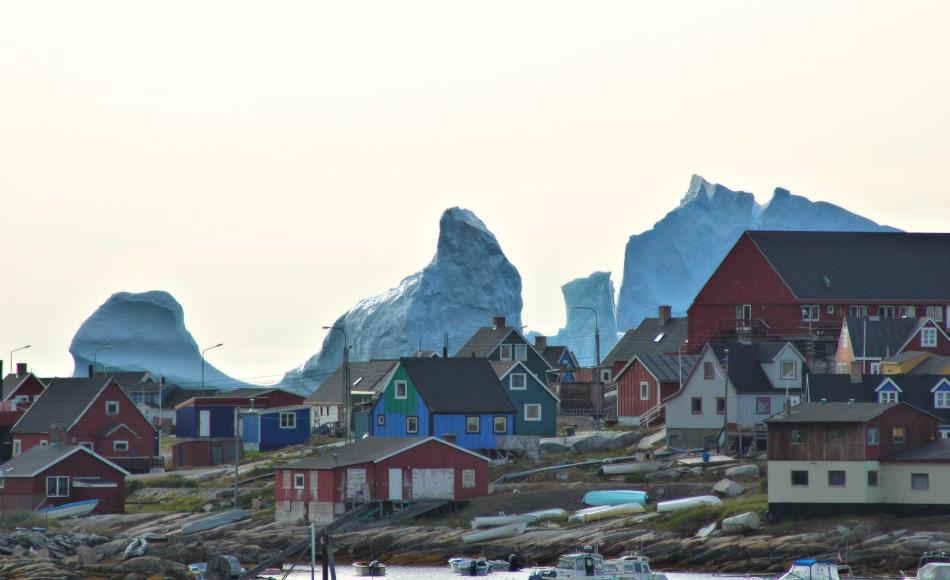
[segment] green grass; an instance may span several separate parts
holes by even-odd
[[[767,496],[763,494],[752,494],[735,500],[729,500],[718,506],[702,505],[681,510],[667,514],[655,521],[658,528],[668,530],[693,530],[698,527],[728,517],[747,512],[761,513],[767,509]]]
[[[0,530],[11,530],[17,527],[55,527],[60,524],[55,520],[48,520],[47,518],[27,512],[23,513],[7,514],[0,514]]]
[[[136,480],[142,482],[142,487],[153,488],[198,488],[199,484],[196,480],[190,479],[175,475],[170,475],[161,477]]]
[[[184,496],[178,498],[146,503],[138,503],[126,502],[126,513],[192,513],[201,512],[210,499],[196,496]]]

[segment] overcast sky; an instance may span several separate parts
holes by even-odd
[[[390,288],[432,259],[440,211],[455,204],[474,210],[493,231],[524,279],[524,320],[530,329],[551,333],[564,323],[560,284],[596,270],[612,270],[619,290],[625,241],[676,207],[693,173],[767,200],[775,186],[844,206],[875,220],[913,231],[946,231],[950,150],[950,2],[656,2],[454,1],[226,2],[3,2],[0,11],[0,257],[6,264],[0,303],[0,359],[22,343],[34,346],[18,356],[46,376],[72,372],[68,344],[81,322],[114,291],[168,290],[184,305],[187,325],[201,345],[225,342],[212,361],[234,377],[276,377],[314,353],[327,325],[359,299]]]

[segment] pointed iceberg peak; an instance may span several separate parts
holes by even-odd
[[[452,207],[444,211],[440,220],[440,231],[459,225],[465,225],[479,229],[488,232],[487,226],[470,210],[458,207]]]
[[[444,211],[440,220],[438,245],[435,259],[478,253],[501,254],[502,250],[496,238],[484,223],[470,210],[458,207],[454,207]]]
[[[789,190],[781,187],[776,187],[773,192],[773,196],[772,199],[783,199],[788,198],[792,195]]]
[[[716,185],[709,182],[699,175],[695,174],[691,178],[689,188],[680,202],[681,206],[691,202],[707,199],[713,195],[715,191]]]

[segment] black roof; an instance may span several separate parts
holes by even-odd
[[[406,371],[429,408],[432,412],[451,413],[512,413],[516,411],[487,358],[400,358],[400,364]]]
[[[132,390],[138,391],[152,389],[158,391],[158,384],[153,378],[149,372],[145,371],[101,371],[96,373],[96,378],[110,378],[124,391],[128,393]]]
[[[847,317],[847,326],[852,346],[852,350],[856,358],[883,358],[896,354],[900,348],[916,329],[923,319],[913,318],[885,318],[872,316],[870,317]],[[865,347],[865,334],[866,336],[866,350]]]
[[[902,403],[881,404],[864,402],[846,403],[826,403],[804,402],[790,408],[788,412],[782,412],[766,419],[766,423],[810,423],[814,422],[831,423],[863,423],[878,417],[886,411],[897,406]]]
[[[725,350],[729,349],[728,364],[728,372],[730,381],[737,393],[754,393],[773,392],[775,389],[762,367],[762,363],[772,361],[785,346],[791,344],[784,342],[765,342],[750,344],[735,342],[709,343],[718,361],[725,361]],[[800,390],[804,382],[804,364],[802,364],[796,375],[796,379],[787,382],[790,390]]]
[[[383,381],[390,373],[399,361],[393,360],[370,360],[372,361],[350,362],[350,376],[352,389],[359,391],[372,391],[378,393],[385,389],[386,385]],[[342,364],[308,396],[304,403],[311,404],[333,402],[343,402],[342,392],[344,370]]]
[[[455,355],[457,357],[469,357],[484,358],[488,357],[509,334],[517,329],[513,327],[504,326],[498,327],[492,326],[490,327],[482,327],[471,337]]]
[[[87,378],[60,378],[52,379],[43,393],[27,410],[12,429],[12,433],[49,433],[51,425],[57,424],[67,429],[76,421],[100,393],[109,383],[109,379],[98,377],[93,379]]]
[[[175,384],[170,385],[166,385],[165,390],[166,394],[163,399],[162,404],[163,408],[168,409],[174,409],[177,405],[196,397],[212,397],[218,395],[220,391],[214,388],[206,389],[187,389]]]
[[[941,439],[934,442],[930,443],[889,456],[882,461],[889,462],[914,462],[918,461],[937,462],[950,462],[950,439]]]
[[[746,231],[748,235],[799,300],[902,300],[949,301],[950,295],[950,234],[930,233],[871,232]]]
[[[281,465],[277,468],[296,469],[329,469],[362,463],[367,463],[424,443],[429,440],[433,440],[450,445],[452,444],[434,438],[404,437],[369,437],[351,444],[331,449],[321,456],[307,458]],[[462,452],[478,455],[473,452],[454,446]]]
[[[676,354],[680,348],[685,346],[687,335],[687,323],[685,317],[671,318],[662,326],[658,317],[644,319],[636,329],[628,330],[602,361],[605,366],[612,366],[616,361],[628,362],[638,355],[669,354]]]
[[[950,409],[935,408],[932,390],[940,381],[950,377],[939,375],[862,375],[860,382],[852,382],[850,375],[842,374],[814,374],[809,377],[809,396],[811,401],[846,402],[850,400],[861,403],[877,403],[878,399],[876,389],[886,380],[890,379],[901,391],[897,399],[938,417],[943,424],[950,424]]]

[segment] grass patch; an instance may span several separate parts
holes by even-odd
[[[22,513],[6,514],[0,515],[0,529],[9,530],[19,527],[55,527],[59,525],[58,521],[54,520],[50,520],[45,517],[27,512]]]
[[[272,473],[276,470],[272,462],[262,466],[257,466],[246,472],[241,475],[241,479],[246,479],[264,475],[267,474]]]
[[[747,512],[753,512],[760,513],[766,511],[768,502],[767,496],[763,494],[752,494],[736,500],[731,500],[717,506],[703,505],[688,508],[667,514],[656,520],[656,526],[660,529],[692,532],[699,527],[724,518]]]
[[[153,488],[199,488],[199,483],[195,480],[186,478],[181,476],[172,475],[160,477],[137,480],[142,482],[142,487]]]
[[[273,520],[275,511],[271,508],[272,509],[264,509],[256,511],[251,513],[251,520],[256,521],[269,520]]]
[[[203,511],[203,507],[210,501],[206,498],[195,496],[184,496],[179,498],[164,500],[159,502],[141,503],[138,504],[127,502],[126,507],[126,513],[174,513],[178,512],[187,513],[194,513]]]

